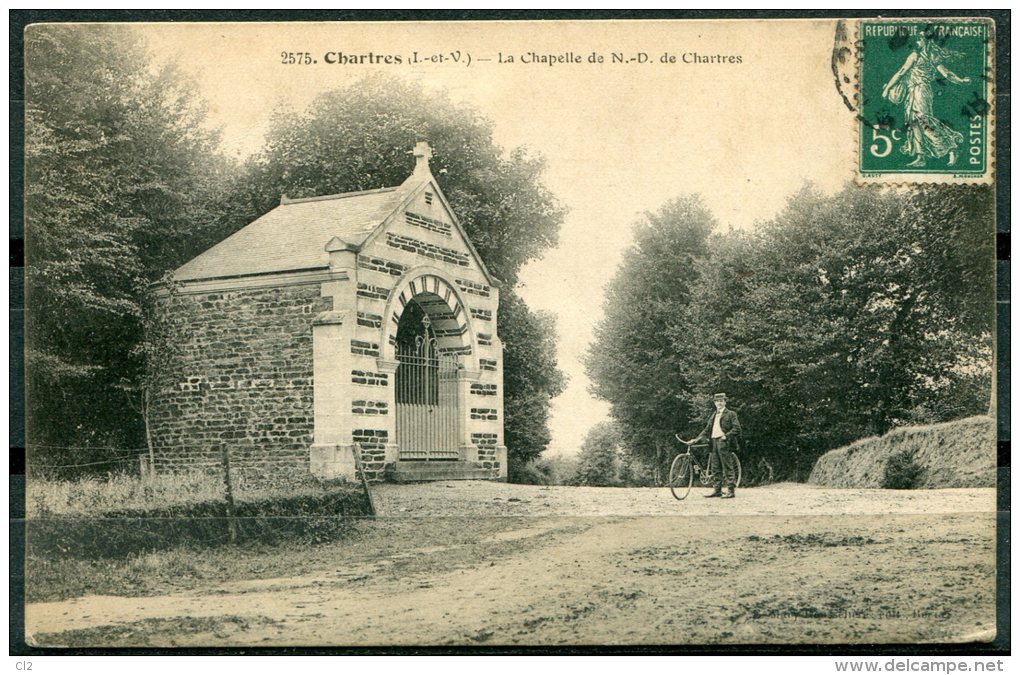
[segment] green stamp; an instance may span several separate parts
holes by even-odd
[[[867,180],[930,181],[989,179],[994,162],[991,156],[993,120],[991,97],[993,47],[992,21],[979,19],[945,21],[931,19],[862,21],[859,28],[859,176]]]

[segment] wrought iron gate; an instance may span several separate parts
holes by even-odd
[[[396,399],[396,431],[400,460],[459,460],[458,435],[458,386],[457,377],[458,365],[455,358],[439,354],[435,338],[431,333],[427,315],[423,320],[424,334],[416,337],[414,344],[398,345],[397,358],[399,364],[395,375]]]

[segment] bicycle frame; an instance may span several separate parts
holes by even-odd
[[[701,444],[699,445],[688,445],[685,453],[679,453],[683,456],[689,457],[691,461],[692,471],[698,476],[701,483],[706,486],[711,485],[715,475],[711,472],[710,463],[706,456],[706,462],[704,467],[699,463],[696,455],[692,451],[693,448],[709,448],[709,444]]]

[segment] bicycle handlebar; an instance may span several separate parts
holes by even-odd
[[[683,440],[678,434],[674,434],[674,437],[680,442],[688,447],[702,448],[710,446],[707,443],[695,444],[695,440],[687,441]]]

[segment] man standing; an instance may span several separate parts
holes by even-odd
[[[733,454],[739,447],[740,425],[737,413],[726,408],[726,394],[718,393],[712,398],[716,409],[709,418],[705,428],[692,443],[710,438],[709,469],[715,479],[713,492],[705,497],[735,498],[736,468]],[[721,492],[725,485],[726,493]]]

